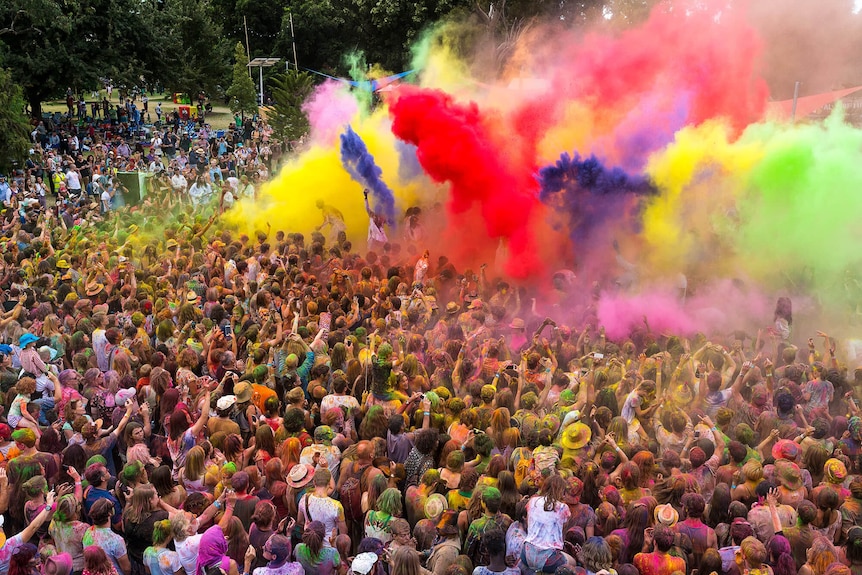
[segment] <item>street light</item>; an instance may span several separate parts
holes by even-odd
[[[279,62],[281,58],[256,58],[249,62],[248,67],[250,68],[255,67],[259,68],[260,101],[260,106],[263,106],[264,102],[263,68],[267,68],[273,66]]]

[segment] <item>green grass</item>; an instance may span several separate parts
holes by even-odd
[[[226,129],[233,121],[233,115],[227,106],[213,104],[213,111],[207,115],[206,120],[213,129]],[[149,111],[151,122],[155,123],[156,119],[155,108],[158,103],[162,103],[163,118],[181,106],[173,103],[170,94],[149,95]],[[63,113],[67,111],[65,100],[43,101],[42,106],[42,111],[52,113],[56,111]],[[113,105],[117,105],[119,100],[115,89],[110,101]],[[88,104],[88,114],[91,101],[90,93],[86,92],[85,97]],[[99,97],[100,101],[105,97],[106,93],[102,90]],[[140,110],[141,106],[140,96],[135,102]],[[192,105],[193,110],[196,105]]]

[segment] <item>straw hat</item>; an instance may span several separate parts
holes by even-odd
[[[306,486],[313,478],[315,470],[312,465],[299,463],[294,466],[288,474],[287,478],[287,482],[292,488],[299,489]]]
[[[435,522],[447,508],[448,510],[448,504],[446,498],[440,494],[436,493],[429,496],[426,500],[424,510],[426,518]]]
[[[524,320],[519,318],[514,318],[510,324],[509,323],[509,328],[514,329],[525,329],[526,325]]]
[[[672,528],[679,520],[679,512],[669,504],[663,504],[656,507],[654,511],[654,516],[657,524],[661,524]]]
[[[57,262],[56,267],[59,269],[68,269],[70,268],[70,264],[65,259],[61,259]]]
[[[104,285],[98,282],[91,282],[86,285],[86,296],[91,297],[98,295],[104,289]]]
[[[457,303],[453,302],[449,302],[446,306],[446,313],[450,315],[452,315],[456,314],[460,311],[460,307]]]

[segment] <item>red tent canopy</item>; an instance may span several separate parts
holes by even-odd
[[[862,90],[861,86],[799,98],[797,99],[796,118],[802,118],[818,110],[824,106],[834,102],[858,91]],[[793,99],[774,102],[770,102],[767,107],[768,112],[773,115],[783,119],[790,119],[793,106]]]

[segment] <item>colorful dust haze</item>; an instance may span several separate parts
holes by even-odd
[[[643,25],[612,33],[536,25],[525,29],[502,53],[494,42],[475,42],[471,53],[459,53],[461,26],[441,24],[414,48],[416,75],[398,86],[389,86],[370,109],[366,97],[332,81],[320,86],[306,105],[312,128],[301,150],[267,186],[257,204],[241,203],[231,215],[248,232],[265,224],[309,234],[324,220],[316,201],[337,207],[344,214],[350,240],[363,247],[369,226],[362,191],[369,188],[372,208],[388,221],[386,233],[412,255],[430,249],[433,262],[443,254],[462,269],[487,263],[492,274],[537,293],[540,307],[564,306],[574,322],[593,316],[617,337],[647,318],[655,330],[689,333],[769,324],[775,296],[788,295],[814,318],[853,318],[861,290],[857,275],[862,214],[862,132],[846,124],[839,111],[824,123],[792,122],[767,114],[768,91],[760,66],[763,44],[743,11],[733,12],[726,2],[677,3],[654,10]],[[421,239],[409,243],[407,208],[420,207]]]

